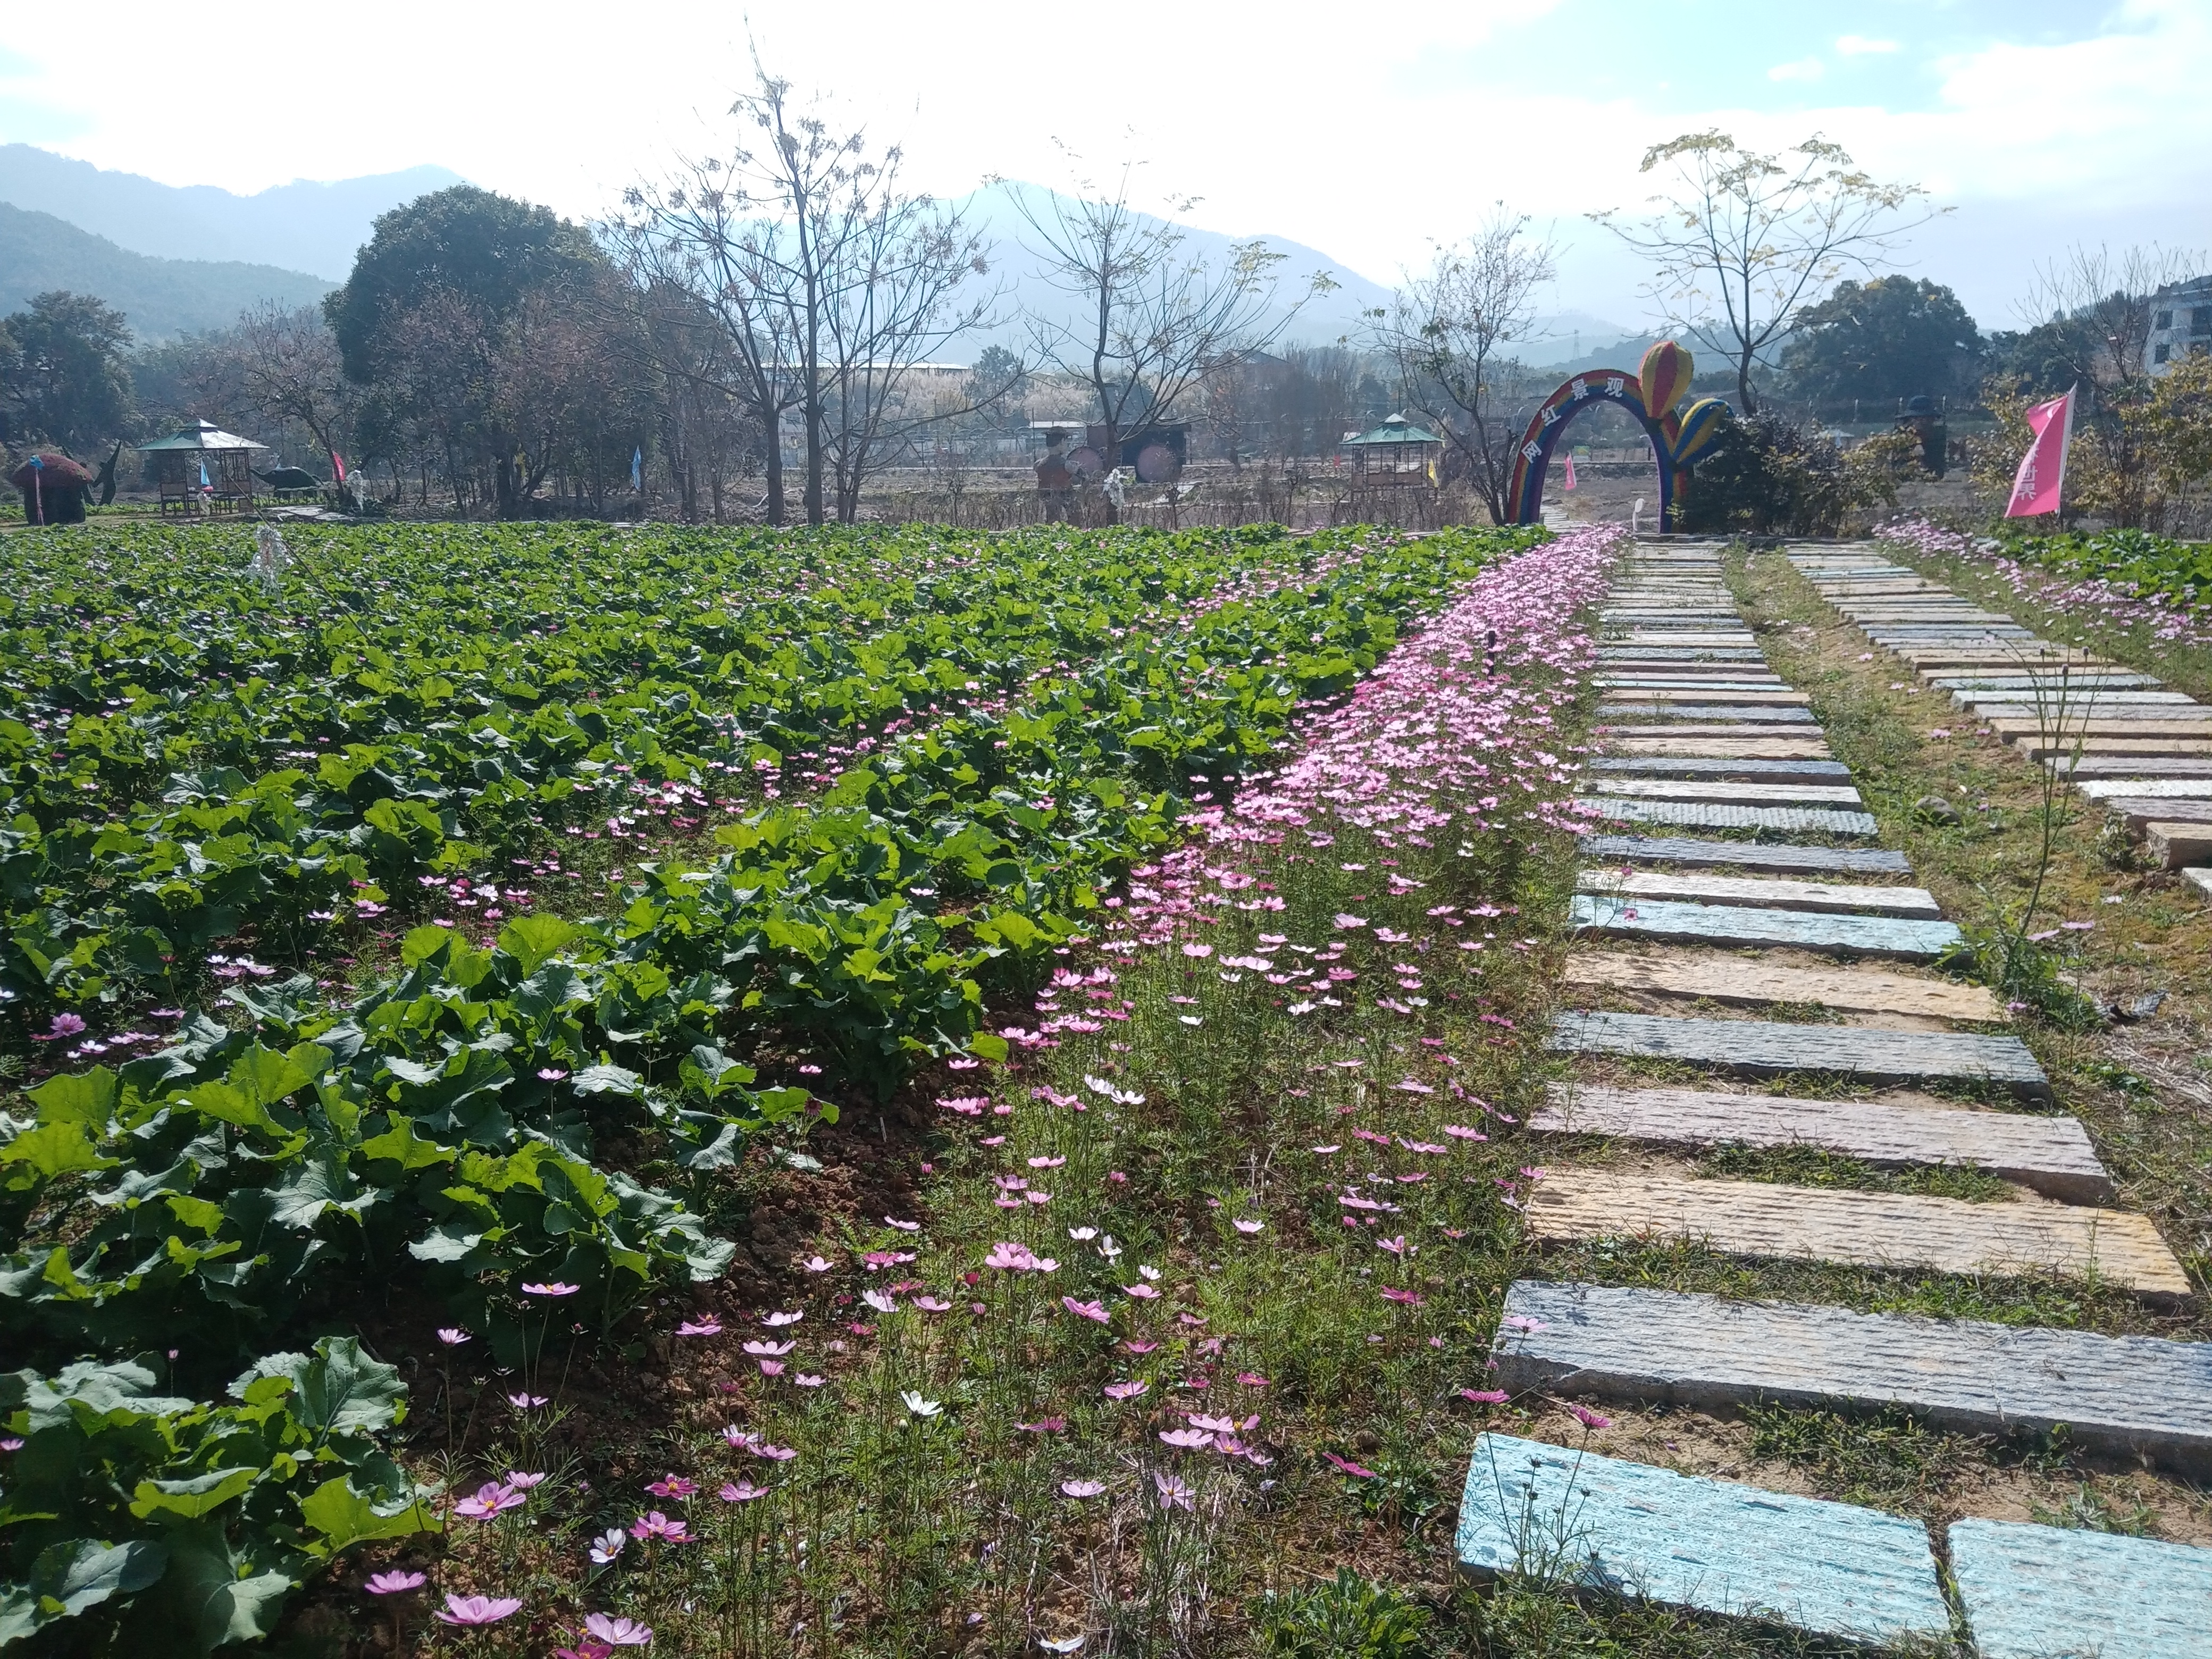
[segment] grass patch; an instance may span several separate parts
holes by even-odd
[[[1820,1497],[1918,1516],[1939,1512],[1963,1480],[1977,1469],[1993,1440],[1947,1434],[1895,1409],[1867,1414],[1753,1406],[1744,1412],[1752,1430],[1751,1449],[1754,1456],[1783,1463],[1806,1476]]]
[[[1956,1199],[1973,1202],[2005,1202],[2018,1196],[2010,1184],[1979,1170],[1956,1166],[1918,1166],[1897,1170],[1881,1169],[1846,1156],[1810,1146],[1757,1147],[1730,1146],[1714,1148],[1698,1158],[1693,1167],[1699,1176],[1779,1183],[1802,1187],[1901,1194]]]

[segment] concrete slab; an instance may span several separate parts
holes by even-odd
[[[1721,803],[1680,803],[1636,800],[1612,794],[1577,796],[1577,805],[1586,804],[1609,819],[1626,823],[1702,829],[1729,829],[1863,836],[1877,836],[1880,828],[1873,816],[1865,812],[1794,807],[1762,807]]]
[[[1919,1523],[1864,1509],[1722,1482],[1488,1432],[1479,1437],[1472,1457],[1455,1542],[1461,1570],[1480,1577],[1516,1574],[1612,1590],[1666,1605],[1791,1625],[1821,1635],[1875,1642],[1945,1636],[1949,1623],[1924,1529]]]
[[[1987,988],[1938,978],[1923,978],[1863,968],[1808,969],[1780,966],[1763,957],[1662,951],[1613,953],[1577,949],[1567,956],[1563,976],[1569,984],[1601,986],[1750,1007],[1785,1002],[1815,1005],[1844,1012],[1905,1014],[1929,1018],[2002,1024],[2008,1015]]]
[[[2072,1528],[1968,1518],[1953,1523],[1948,1533],[1953,1576],[1980,1659],[2212,1659],[2212,1551],[2154,1540]]]
[[[1582,892],[1572,898],[1569,921],[1578,934],[1735,947],[1785,947],[1825,953],[1910,961],[1932,961],[1963,941],[1958,927],[1948,921],[1705,903]]]
[[[1638,1288],[1609,1288],[1522,1279],[1509,1289],[1501,1324],[1493,1347],[1498,1387],[1717,1410],[1760,1401],[1797,1408],[1901,1407],[1947,1430],[1970,1434],[2045,1433],[2063,1425],[2074,1443],[2098,1455],[2146,1459],[2194,1476],[2212,1469],[2212,1344],[1887,1314]]]
[[[1736,1075],[1768,1076],[1802,1070],[1841,1073],[1870,1086],[1949,1080],[2001,1084],[2027,1098],[2050,1099],[2051,1085],[2028,1048],[2014,1036],[1937,1033],[1750,1020],[1706,1020],[1596,1011],[1565,1012],[1556,1020],[1549,1045],[1553,1051],[1681,1060]]]
[[[1526,1203],[1525,1224],[1530,1238],[1555,1243],[1605,1237],[1698,1241],[1723,1255],[2008,1277],[2055,1273],[2122,1286],[2148,1300],[2172,1305],[2188,1302],[2195,1293],[2187,1274],[2148,1218],[2120,1211],[2031,1201],[1981,1204],[1948,1199],[1595,1170],[1559,1170],[1535,1185]]]
[[[2097,1204],[2112,1199],[2113,1185],[2078,1120],[2066,1116],[1860,1102],[1832,1102],[1679,1089],[1616,1089],[1556,1083],[1528,1127],[1538,1133],[1591,1134],[1651,1145],[1698,1148],[1732,1145],[1765,1148],[1808,1146],[1882,1168],[1950,1165],[1982,1170],[2069,1203]]]
[[[1686,867],[1778,870],[1837,874],[1910,874],[1910,863],[1904,854],[1888,848],[1849,848],[1673,837],[1593,836],[1583,838],[1581,849],[1587,859],[1674,865]]]
[[[1931,894],[1921,889],[1702,875],[1674,875],[1639,871],[1623,875],[1619,867],[1590,867],[1577,872],[1579,890],[1639,900],[1644,898],[1799,911],[1939,921],[1942,910]]]

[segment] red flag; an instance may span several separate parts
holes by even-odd
[[[2035,516],[2059,510],[2076,387],[2060,398],[2030,408],[2026,416],[2033,440],[2020,462],[2005,517]]]
[[[334,468],[336,483],[342,484],[345,483],[347,475],[342,456],[333,449],[331,453]]]

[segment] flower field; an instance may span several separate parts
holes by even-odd
[[[257,571],[245,532],[94,529],[11,540],[0,617],[0,787],[8,790],[0,1030],[15,1095],[0,1125],[0,1293],[17,1371],[1,1379],[0,1638],[34,1651],[200,1651],[273,1632],[363,1652],[1158,1652],[1301,1615],[1273,1561],[1328,1570],[1358,1547],[1433,1577],[1451,1461],[1500,1402],[1480,1374],[1533,1170],[1516,1156],[1563,869],[1561,825],[1609,539],[1601,532],[1035,532],[988,538],[908,527],[812,534],[455,527],[300,532]]]

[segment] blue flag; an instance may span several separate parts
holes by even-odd
[[[199,465],[199,483],[202,489],[206,490],[211,488],[204,460]]]
[[[634,491],[641,490],[641,447],[635,449],[631,471],[631,484]]]

